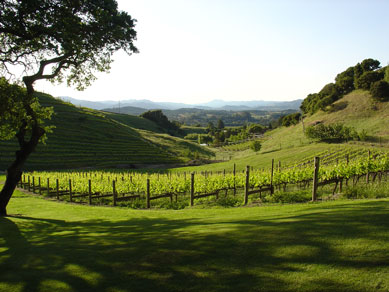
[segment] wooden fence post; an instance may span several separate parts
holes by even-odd
[[[316,201],[317,192],[318,178],[319,166],[320,162],[320,158],[319,157],[315,157],[314,162],[314,173],[313,182],[312,197],[312,201]]]
[[[347,154],[346,157],[346,165],[349,165],[349,154]],[[350,179],[346,178],[345,182],[346,188],[348,185],[348,180]]]
[[[47,179],[47,194],[49,197],[50,193],[50,182],[48,177]]]
[[[117,196],[116,191],[116,181],[114,180],[112,181],[113,193],[113,205],[116,206],[116,200]]]
[[[194,177],[195,175],[192,171],[191,176],[191,181],[190,196],[190,206],[193,206],[194,204]]]
[[[369,178],[370,174],[369,176],[369,171],[368,169],[366,176],[366,184],[370,183],[369,182]],[[370,163],[371,152],[372,151],[368,150],[368,160]]]
[[[35,179],[33,175],[32,180],[32,192],[35,193]]]
[[[91,185],[91,181],[89,178],[88,183],[88,189],[89,201],[89,205],[92,205],[92,192]]]
[[[234,163],[233,169],[234,183],[234,195],[236,195],[236,164]]]
[[[248,202],[249,184],[250,167],[251,166],[246,166],[246,177],[245,190],[244,205],[247,205]]]
[[[72,202],[72,188],[71,179],[69,179],[69,194],[70,202]]]
[[[271,175],[270,188],[271,195],[274,193],[273,184],[274,166],[274,159],[272,159]]]
[[[42,178],[38,177],[38,183],[39,195],[42,195],[41,186],[41,179]]]
[[[150,206],[150,179],[147,179],[146,194],[146,206],[149,210]]]
[[[28,190],[30,193],[30,176],[28,176]]]

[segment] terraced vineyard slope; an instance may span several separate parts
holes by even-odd
[[[55,126],[53,133],[48,134],[47,145],[41,144],[37,147],[37,151],[31,155],[26,165],[26,170],[39,169],[63,169],[92,167],[97,168],[108,167],[112,168],[119,167],[131,168],[139,164],[171,164],[182,163],[190,159],[183,155],[185,149],[189,146],[196,150],[202,155],[212,153],[179,138],[172,138],[167,140],[161,129],[151,121],[135,116],[106,113],[85,108],[79,108],[45,94],[40,94],[39,98],[43,106],[53,106],[55,114],[48,123]],[[14,153],[17,149],[16,140],[0,142],[0,170],[5,170],[14,157]],[[183,142],[179,148],[175,146]]]

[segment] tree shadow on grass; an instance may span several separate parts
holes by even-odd
[[[243,220],[239,217],[226,219],[198,218],[175,220],[167,218],[134,218],[115,222],[100,219],[74,222],[18,216],[0,219],[1,245],[5,247],[0,253],[0,288],[21,285],[22,292],[49,291],[287,291],[387,291],[388,280],[377,278],[376,273],[389,274],[388,230],[389,210],[387,202],[378,202],[338,205],[331,209],[308,207],[303,213],[263,217],[259,207],[257,216]],[[358,269],[364,271],[367,281],[353,281],[359,277]],[[354,246],[353,241],[360,242],[360,246]],[[344,280],[344,275],[352,278]]]

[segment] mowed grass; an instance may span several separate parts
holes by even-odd
[[[93,207],[53,202],[18,192],[11,200],[9,207],[10,217],[0,219],[0,291],[190,291],[389,291],[389,200],[336,201],[323,203],[223,209],[187,209],[180,211],[148,210],[133,210],[121,208]]]

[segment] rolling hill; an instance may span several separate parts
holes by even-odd
[[[164,109],[175,110],[183,108],[192,108],[214,110],[232,109],[235,110],[274,110],[276,111],[292,109],[296,110],[300,107],[302,100],[300,99],[289,101],[266,101],[262,100],[242,101],[235,101],[213,100],[207,103],[197,104],[192,104],[169,102],[154,102],[146,99],[138,100],[136,99],[116,101],[109,100],[105,101],[93,101],[81,100],[66,96],[60,96],[59,98],[65,101],[67,101],[77,106],[81,106],[99,110],[107,108],[129,107],[141,108],[145,111],[155,109]]]
[[[247,164],[257,168],[269,168],[272,159],[288,164],[303,160],[307,157],[325,151],[338,151],[341,149],[348,148],[352,150],[363,149],[367,150],[372,149],[388,152],[389,148],[389,128],[387,124],[389,120],[389,102],[378,102],[373,99],[368,91],[360,90],[354,90],[333,104],[333,110],[330,112],[319,111],[312,115],[305,117],[303,121],[296,125],[288,127],[280,127],[265,133],[264,137],[260,139],[262,144],[261,152],[255,153],[251,150],[231,151],[228,147],[222,148],[218,154],[219,157],[232,158],[228,162],[224,162],[206,166],[206,170],[220,171],[224,169],[231,169],[234,162],[239,170],[243,170]],[[352,141],[341,143],[323,143],[317,142],[306,137],[304,133],[304,128],[318,121],[325,124],[341,123],[349,127],[353,127],[357,132],[366,131],[367,135],[367,141]],[[204,170],[204,165],[195,167],[185,168],[185,171]]]
[[[213,152],[190,142],[164,134],[163,130],[149,120],[134,116],[102,112],[86,108],[77,107],[71,104],[44,94],[39,94],[41,105],[53,107],[55,113],[48,124],[56,126],[52,133],[48,134],[47,144],[40,144],[28,160],[26,166],[26,170],[37,169],[60,169],[118,167],[130,168],[139,166],[159,164],[182,164],[191,159],[191,153],[197,152],[198,156],[210,156]],[[16,141],[2,141],[0,145],[0,170],[5,170],[12,160],[17,149]]]
[[[173,110],[169,110],[165,109],[161,111],[166,115],[169,120],[179,122],[186,125],[198,125],[207,126],[209,122],[216,124],[220,118],[226,126],[241,126],[247,123],[258,123],[265,126],[272,122],[277,120],[282,116],[296,112],[296,109],[280,110],[257,110],[251,109],[239,110],[240,106],[236,108],[233,108],[216,110],[195,108],[184,108]],[[122,113],[133,115],[139,115],[141,111],[139,108],[126,106],[119,108],[108,108],[103,110],[107,112]]]

